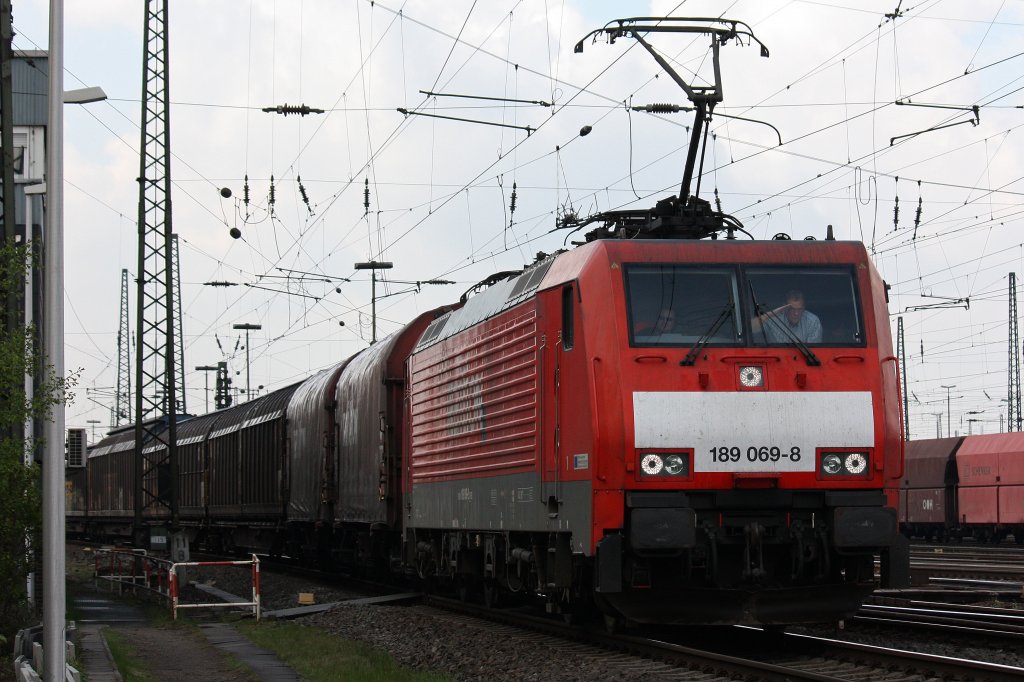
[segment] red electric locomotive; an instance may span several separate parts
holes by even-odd
[[[486,589],[539,589],[563,605],[591,589],[606,609],[635,621],[780,623],[831,618],[852,611],[874,586],[872,558],[897,542],[896,516],[882,490],[902,473],[898,389],[885,303],[885,289],[862,244],[843,242],[640,240],[601,240],[545,260],[519,277],[499,283],[430,325],[410,358],[410,435],[407,477],[408,532],[416,541],[420,571],[482,583]],[[781,308],[799,291],[806,309],[794,325]]]

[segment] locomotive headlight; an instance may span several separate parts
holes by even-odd
[[[739,369],[739,380],[742,387],[749,388],[763,387],[764,382],[764,376],[763,369],[759,366],[744,366]]]
[[[841,472],[843,465],[841,457],[836,454],[826,454],[821,461],[822,470],[827,474],[834,475]]]
[[[670,477],[684,477],[690,475],[690,464],[692,453],[687,451],[681,452],[643,452],[639,453],[640,472],[642,476],[663,478]]]
[[[858,452],[846,454],[844,465],[847,471],[853,475],[859,475],[867,468],[867,459],[865,455]]]
[[[686,474],[686,462],[682,456],[678,454],[668,454],[663,460],[666,473],[670,475]]]
[[[663,470],[665,463],[660,455],[653,453],[650,453],[643,455],[640,462],[643,473],[647,475],[658,475]]]

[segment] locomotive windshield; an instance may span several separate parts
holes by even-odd
[[[634,347],[716,345],[787,346],[862,346],[865,342],[853,270],[843,267],[789,266],[707,266],[634,264],[625,266],[625,273],[630,341]]]
[[[741,333],[736,322],[735,310],[739,310],[735,269],[727,267],[713,268],[675,265],[634,265],[626,268],[626,281],[629,306],[629,326],[632,344],[636,346],[688,346],[702,340],[707,344],[737,344]]]
[[[753,345],[788,345],[798,341],[808,345],[840,346],[863,345],[864,339],[859,314],[853,273],[847,268],[795,267],[772,268],[770,267],[746,268],[747,292]]]

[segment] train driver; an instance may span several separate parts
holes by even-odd
[[[785,304],[755,317],[752,321],[752,329],[755,334],[763,330],[768,343],[788,343],[792,341],[792,337],[787,331],[804,343],[822,343],[822,327],[819,317],[807,310],[803,292],[797,289],[787,291]]]
[[[636,322],[634,326],[634,336],[656,336],[674,332],[676,320],[675,311],[670,307],[666,306],[661,309],[656,318],[646,317]]]

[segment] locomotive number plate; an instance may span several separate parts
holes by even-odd
[[[637,392],[633,395],[634,448],[639,449],[692,449],[693,459],[691,471],[695,474],[710,472],[748,473],[771,472],[815,472],[817,448],[867,448],[875,442],[875,424],[872,393],[866,392],[741,391],[737,392],[673,391]]]
[[[712,447],[709,451],[711,462],[716,463],[738,462],[743,461],[751,463],[759,462],[764,463],[786,460],[793,462],[799,462],[803,455],[799,446],[782,447],[774,446],[751,446],[744,448],[737,446],[724,446]]]

